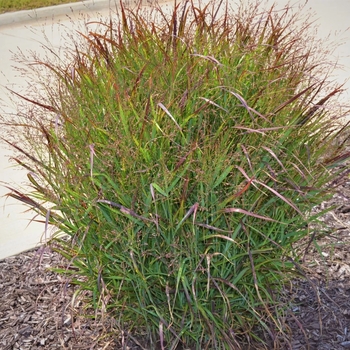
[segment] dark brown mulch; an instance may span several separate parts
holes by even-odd
[[[293,299],[295,315],[287,322],[292,329],[293,350],[305,349],[316,350],[337,350],[350,349],[350,182],[346,178],[331,200],[323,203],[319,208],[315,208],[314,212],[328,208],[334,208],[322,216],[321,220],[327,224],[327,228],[320,228],[323,232],[319,238],[308,247],[302,266],[307,270],[307,275],[312,284],[304,280],[295,280],[293,288]]]
[[[115,349],[112,345],[113,339],[106,339],[102,343],[97,339],[108,330],[108,326],[97,323],[92,320],[80,318],[73,314],[73,311],[85,313],[82,301],[76,301],[73,308],[71,302],[74,290],[61,276],[47,270],[52,267],[59,266],[61,259],[59,255],[50,251],[46,248],[36,250],[20,254],[0,261],[0,346],[1,350],[24,349]]]
[[[63,277],[49,271],[49,268],[62,265],[62,257],[46,248],[39,249],[24,253],[0,261],[0,350],[73,349],[103,349],[107,350],[126,349],[141,349],[129,338],[118,331],[113,320],[101,314],[95,315],[93,310],[86,310],[83,295],[73,299],[74,289]],[[344,182],[339,193],[322,206],[336,206],[333,210],[322,217],[330,227],[318,241],[318,245],[310,244],[303,265],[312,284],[304,280],[294,280],[288,296],[293,300],[293,317],[291,312],[286,320],[286,324],[291,330],[292,350],[337,350],[350,349],[350,183]],[[87,318],[81,315],[91,315]],[[286,344],[286,350],[291,348]]]

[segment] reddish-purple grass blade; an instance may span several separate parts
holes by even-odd
[[[279,222],[275,220],[268,217],[256,214],[250,211],[245,210],[240,208],[226,208],[222,210],[222,212],[227,213],[238,213],[254,217],[260,219],[273,222]]]

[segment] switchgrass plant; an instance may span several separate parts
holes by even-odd
[[[303,22],[288,8],[278,12],[273,8],[264,11],[255,3],[233,10],[223,1],[201,5],[188,1],[174,6],[171,12],[156,6],[146,12],[140,7],[130,10],[121,5],[118,17],[102,24],[99,30],[82,33],[64,61],[37,60],[29,67],[45,76],[41,90],[21,97],[30,107],[21,109],[12,125],[21,130],[20,143],[8,141],[21,155],[15,161],[27,169],[33,192],[12,191],[10,195],[26,203],[68,237],[52,239],[51,246],[67,258],[74,268],[61,269],[62,273],[73,274],[82,291],[92,291],[91,304],[113,315],[122,334],[146,334],[143,340],[147,349],[215,349],[280,348],[289,331],[283,322],[287,304],[280,298],[284,284],[301,271],[295,246],[309,234],[308,225],[318,219],[309,210],[329,196],[339,173],[329,170],[346,157],[345,147],[348,125],[340,123],[342,116],[328,106],[342,89],[328,83],[329,62],[325,60],[326,54],[310,33],[310,22]]]

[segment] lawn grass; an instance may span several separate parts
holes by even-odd
[[[15,0],[17,1],[9,0],[0,0],[0,13],[10,12],[24,10],[28,10],[33,9],[50,6],[68,3],[77,2],[80,0]]]

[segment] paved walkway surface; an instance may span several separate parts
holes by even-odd
[[[106,0],[94,0],[62,5],[41,9],[8,13],[0,15],[0,114],[16,112],[16,107],[11,101],[7,88],[18,92],[25,91],[26,83],[14,66],[18,66],[13,59],[14,54],[20,50],[24,53],[32,51],[39,54],[43,52],[42,45],[48,43],[57,53],[61,47],[67,46],[67,35],[71,35],[77,27],[85,22],[116,15],[116,3]],[[10,191],[2,185],[5,182],[17,187],[25,184],[26,178],[26,172],[15,167],[13,162],[9,159],[12,154],[11,150],[0,142],[0,259],[31,249],[36,246],[45,239],[45,235],[52,233],[52,229],[45,233],[45,223],[32,222],[33,212],[26,212],[27,208],[14,199],[4,196]]]
[[[67,30],[72,33],[76,24],[82,22],[81,15],[88,16],[90,20],[106,17],[115,16],[116,3],[106,0],[95,0],[63,5],[32,11],[24,11],[0,15],[0,113],[14,113],[17,107],[11,103],[6,87],[18,91],[24,91],[26,82],[13,67],[13,54],[20,49],[24,52],[34,51],[40,53],[42,49],[42,45],[49,41],[54,50],[66,45]],[[0,259],[36,247],[45,237],[44,223],[30,222],[34,214],[25,212],[26,207],[9,198],[4,197],[0,199]],[[350,32],[345,31],[350,24],[347,17],[350,12],[350,0],[309,0],[306,7],[315,11],[320,23],[319,36],[326,37],[332,30],[332,36],[339,42],[343,42],[335,54],[341,56],[339,62],[344,65],[344,70],[338,72],[335,78],[341,81],[350,76]],[[0,143],[0,182],[12,183],[16,187],[25,182],[26,175],[24,171],[13,168],[9,158],[12,152]],[[5,187],[0,185],[0,196],[4,196],[8,191]],[[278,6],[282,6],[288,1],[282,0],[277,0]],[[349,94],[345,94],[344,99],[350,101]],[[234,5],[237,0],[232,0]],[[273,1],[268,0],[270,5]]]

